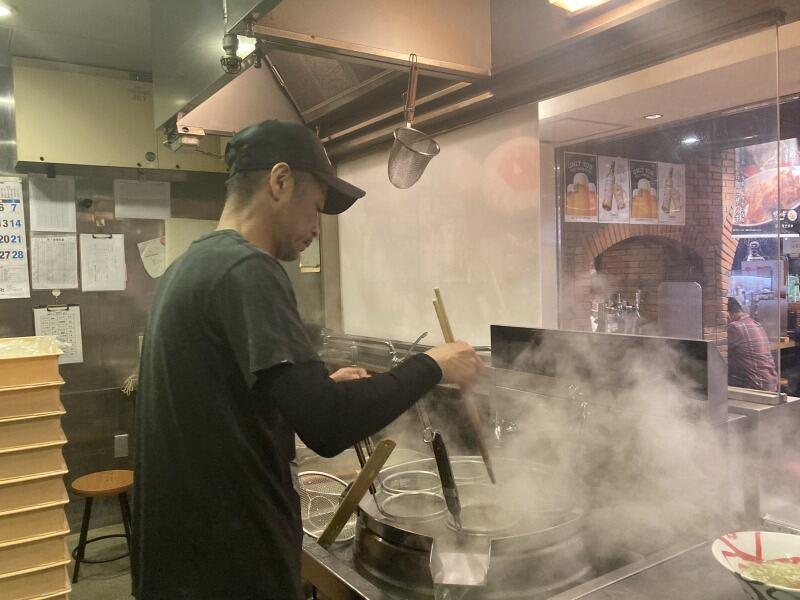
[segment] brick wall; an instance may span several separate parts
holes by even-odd
[[[737,241],[731,237],[731,208],[734,195],[734,150],[726,150],[712,155],[707,154],[686,164],[686,226],[583,223],[562,223],[561,243],[560,313],[563,328],[589,330],[591,302],[615,291],[622,291],[627,300],[632,301],[637,287],[644,291],[644,316],[654,321],[657,317],[657,286],[662,280],[696,280],[703,288],[703,322],[705,338],[724,345],[726,325],[725,312],[728,283]]]
[[[696,281],[702,285],[704,278],[702,259],[692,252],[688,252],[671,240],[654,236],[629,238],[612,246],[597,257],[596,263],[599,285],[593,285],[593,293],[602,292],[602,297],[618,291],[622,293],[623,298],[632,302],[638,289],[643,293],[641,313],[646,322],[656,324],[658,316],[658,285],[664,281]]]

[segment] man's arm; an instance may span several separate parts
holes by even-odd
[[[435,359],[420,353],[388,372],[371,377],[338,382],[331,380],[322,362],[281,365],[259,374],[256,388],[277,403],[282,413],[307,446],[322,456],[331,457],[388,425],[441,380],[443,372]]]

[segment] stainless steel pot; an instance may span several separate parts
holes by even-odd
[[[442,511],[438,517],[393,519],[380,511],[376,503],[393,495],[379,492],[377,498],[366,498],[361,502],[354,546],[355,562],[360,571],[380,585],[396,591],[404,597],[424,598],[433,597],[433,582],[430,569],[431,551],[435,539],[446,542],[449,547],[468,546],[477,536],[490,541],[490,560],[485,586],[471,590],[469,597],[478,599],[546,598],[591,578],[594,574],[587,557],[584,537],[585,511],[574,499],[569,479],[560,476],[545,466],[507,459],[497,459],[495,467],[498,483],[495,487],[481,481],[461,481],[459,489],[464,507],[477,506],[489,517],[482,523],[480,518],[471,522],[468,528],[458,531],[448,525],[448,515]],[[435,472],[434,460],[429,458],[396,465],[383,471],[382,477],[396,477],[404,471]],[[471,475],[470,466],[481,459],[475,455],[452,458],[454,472],[458,475],[458,464],[469,466],[461,471]],[[423,482],[429,486],[430,482],[427,476]]]

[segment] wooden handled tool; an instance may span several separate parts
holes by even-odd
[[[482,426],[479,411],[474,399],[470,393],[463,391],[462,396],[466,407],[468,418],[474,433],[478,447],[491,482],[495,485],[496,481],[488,449],[482,434]],[[433,289],[435,296],[433,303],[444,339],[446,343],[453,343],[455,339],[443,301],[439,287]]]
[[[330,522],[318,539],[318,544],[327,549],[336,539],[348,521],[371,484],[397,444],[393,440],[385,439],[376,445],[370,457],[356,479],[346,493]]]

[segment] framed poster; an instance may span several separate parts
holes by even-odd
[[[597,161],[598,171],[600,175],[599,188],[599,222],[604,223],[628,223],[630,216],[630,203],[629,199],[630,183],[629,161],[625,158],[598,156]]]
[[[564,176],[565,222],[598,222],[597,184],[597,157],[593,155],[564,153]]]
[[[780,141],[780,157],[776,143],[770,142],[735,149],[735,192],[732,236],[737,237],[757,238],[778,236],[779,224],[781,234],[800,234],[800,223],[797,218],[800,211],[800,155],[797,138]]]
[[[685,166],[681,164],[663,163],[658,163],[659,223],[666,224],[685,225],[686,190],[685,181]]]
[[[637,224],[655,224],[659,223],[658,208],[658,164],[654,162],[630,160],[630,194],[631,202],[630,223]]]

